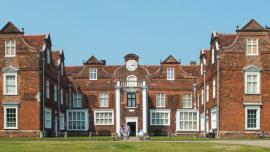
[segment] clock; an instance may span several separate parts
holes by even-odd
[[[137,61],[133,60],[128,60],[126,63],[126,68],[130,71],[135,71],[136,70],[138,65],[137,66]]]

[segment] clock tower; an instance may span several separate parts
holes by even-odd
[[[125,58],[125,62],[126,68],[128,71],[135,71],[136,70],[138,66],[138,62],[139,58],[136,54],[128,54],[123,58]]]

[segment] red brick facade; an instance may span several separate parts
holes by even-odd
[[[81,66],[74,66],[64,67],[64,51],[52,51],[50,35],[26,35],[9,22],[0,32],[0,68],[2,69],[0,87],[0,136],[38,136],[42,133],[47,136],[53,136],[66,131],[72,133],[86,133],[90,132],[99,135],[118,133],[121,125],[128,124],[132,126],[135,133],[141,130],[151,135],[174,133],[179,134],[186,134],[203,133],[203,123],[207,125],[207,133],[211,128],[218,132],[220,136],[245,136],[254,135],[258,131],[270,132],[270,101],[268,101],[269,91],[266,87],[270,85],[268,81],[270,64],[268,60],[270,45],[270,30],[259,25],[255,20],[251,20],[248,24],[234,34],[213,33],[210,42],[210,49],[201,50],[200,65],[195,64],[183,65],[172,56],[167,57],[158,65],[141,65],[138,55],[129,54],[124,57],[124,65],[107,65],[105,60],[97,60],[93,55]],[[4,78],[6,71],[17,71],[18,93],[14,95],[6,95],[4,90],[6,86]],[[17,128],[8,129],[5,123],[8,121],[4,107],[18,107]],[[251,84],[253,89],[259,85],[259,93],[246,93],[246,75],[255,71],[260,80]],[[8,40],[16,40],[16,57],[5,57]],[[258,55],[247,55],[248,43],[252,43],[251,49],[258,50]],[[204,99],[206,99],[206,119],[202,118],[204,110]],[[47,118],[44,110],[51,111],[51,118]],[[251,120],[246,118],[251,116],[257,117]],[[47,122],[51,122],[51,127],[47,126]],[[46,88],[48,81],[50,89]],[[49,98],[46,91],[50,92]]]

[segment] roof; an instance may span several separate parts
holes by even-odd
[[[238,32],[242,32],[245,31],[243,32],[250,31],[254,32],[259,31],[265,31],[265,28],[254,19],[251,19],[248,23],[239,30],[236,31]]]
[[[8,34],[13,33],[11,34],[18,33],[16,34],[20,34],[24,33],[20,31],[13,23],[9,21],[0,31],[1,34]]]
[[[65,66],[65,71],[67,76],[72,76],[73,74],[77,74],[78,73],[82,70],[83,66]]]
[[[42,48],[45,43],[46,35],[47,34],[44,34],[40,35],[24,35],[24,38],[27,43],[31,46],[37,48]]]
[[[172,55],[169,55],[165,60],[160,63],[163,64],[179,64],[180,62],[175,59]]]
[[[223,47],[225,47],[229,46],[233,43],[237,36],[236,34],[231,34],[217,33],[217,36],[216,36],[220,45]]]
[[[102,65],[103,63],[98,60],[97,59],[95,56],[91,56],[86,62],[83,63],[86,64],[91,64],[98,65]]]
[[[52,58],[55,65],[58,65],[59,61],[61,57],[61,55],[60,51],[52,51]]]

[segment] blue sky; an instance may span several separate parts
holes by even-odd
[[[234,33],[237,25],[241,27],[253,18],[264,26],[266,25],[270,26],[270,0],[264,0],[249,1],[245,0],[226,0],[222,1],[212,0],[112,0],[62,0],[30,0],[26,1],[18,0],[1,1],[0,12],[0,25],[4,26],[8,21],[12,21],[17,27],[25,29],[26,34],[34,34],[51,33],[54,49],[65,49],[66,65],[81,65],[83,61],[88,59],[91,55],[95,55],[99,59],[106,59],[108,64],[122,64],[124,56],[128,53],[135,53],[139,55],[141,64],[159,64],[161,59],[165,59],[168,55],[172,54],[184,64],[188,63],[192,60],[198,61],[200,48],[209,48],[209,40],[212,32],[215,31],[227,33]]]

